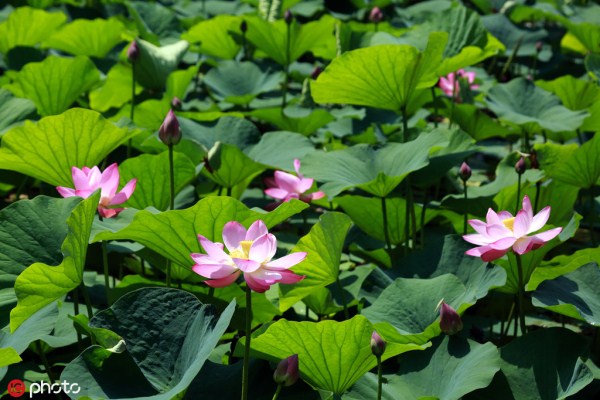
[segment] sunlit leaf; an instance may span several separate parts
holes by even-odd
[[[94,111],[82,109],[72,109],[60,115],[43,118],[37,123],[27,122],[24,126],[13,128],[3,136],[0,151],[0,168],[17,171],[41,180],[52,185],[72,187],[73,183],[71,169],[74,165],[79,168],[86,166],[91,167],[99,164],[108,154],[135,134],[135,131],[119,128]]]
[[[5,86],[18,97],[25,97],[33,101],[40,115],[45,116],[59,114],[68,109],[80,96],[91,88],[100,78],[99,72],[94,65],[87,57],[81,56],[73,58],[64,58],[56,56],[49,56],[43,62],[30,63],[23,67],[21,71],[10,76],[14,79],[12,84]]]
[[[99,58],[105,57],[110,50],[118,44],[123,41],[122,35],[126,29],[122,22],[115,18],[97,19],[93,20],[83,19],[76,20],[63,27],[58,31],[49,37],[44,43],[45,46],[63,51],[74,55],[91,56]]]
[[[139,39],[137,40],[140,51],[140,55],[134,66],[136,74],[136,81],[143,86],[149,89],[161,90],[165,87],[169,74],[177,69],[179,63],[182,59],[190,44],[183,40],[175,43],[160,47],[154,46],[152,43]]]
[[[180,37],[192,44],[199,43],[199,52],[208,55],[225,59],[233,59],[240,50],[240,46],[231,36],[230,31],[239,32],[239,28],[242,18],[236,16],[226,15],[218,15],[213,18],[200,22],[192,27]]]
[[[33,46],[43,41],[53,32],[66,22],[67,18],[65,14],[58,12],[49,13],[49,12],[28,7],[19,7],[11,13],[8,19],[0,24],[0,52],[5,54],[11,49],[17,46]]]

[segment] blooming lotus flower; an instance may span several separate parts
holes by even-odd
[[[57,190],[61,196],[66,197],[78,196],[83,198],[87,198],[97,190],[101,189],[101,196],[98,208],[99,215],[104,218],[109,218],[117,215],[124,208],[110,208],[108,207],[123,203],[131,197],[136,185],[137,179],[132,179],[117,193],[120,177],[117,164],[113,163],[101,173],[97,166],[90,168],[84,166],[82,169],[76,167],[72,167],[72,175],[75,188],[57,187]]]
[[[515,253],[521,255],[538,248],[557,236],[563,228],[556,228],[529,236],[528,235],[541,229],[546,223],[549,217],[551,208],[547,206],[534,216],[529,197],[525,196],[522,202],[523,207],[514,218],[508,211],[494,212],[490,207],[486,217],[486,222],[475,220],[468,220],[469,223],[478,233],[463,236],[464,240],[479,246],[467,251],[466,254],[478,257],[487,262],[500,258],[512,248]]]
[[[304,193],[312,187],[314,180],[310,178],[306,178],[299,172],[301,164],[299,159],[294,159],[294,165],[297,176],[281,171],[276,171],[274,174],[274,178],[269,178],[265,179],[265,183],[269,186],[264,192],[268,195],[283,202],[287,202],[295,198],[308,203],[308,202],[322,198],[325,196],[323,192],[319,191],[307,194]]]
[[[456,73],[450,73],[445,77],[441,77],[439,81],[439,86],[446,95],[451,97],[454,95],[458,100],[458,96],[460,89],[459,78],[466,78],[470,88],[474,90],[479,88],[479,85],[475,84],[474,83],[476,75],[475,72],[467,72],[463,69],[459,69]]]
[[[207,254],[192,253],[191,257],[196,263],[192,268],[195,273],[210,279],[204,282],[209,286],[218,288],[227,286],[235,282],[242,272],[249,289],[261,293],[267,291],[270,286],[278,282],[285,284],[295,283],[305,278],[287,270],[305,259],[307,252],[296,252],[275,260],[272,260],[277,248],[277,241],[274,235],[269,233],[263,221],[257,220],[247,230],[238,222],[234,221],[228,222],[223,229],[223,242],[229,253],[225,253],[223,244],[210,241],[202,235],[198,235],[199,241]]]

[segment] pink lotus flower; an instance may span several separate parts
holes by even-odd
[[[307,253],[303,252],[292,253],[276,260],[272,260],[277,248],[277,241],[274,235],[269,233],[263,221],[257,220],[247,230],[238,222],[234,221],[228,222],[223,229],[223,241],[229,253],[225,253],[223,244],[210,241],[202,235],[198,235],[199,241],[207,254],[192,253],[191,257],[196,263],[192,268],[195,273],[210,279],[204,282],[209,286],[218,288],[227,286],[235,282],[242,272],[249,288],[258,293],[265,292],[272,285],[278,282],[285,284],[295,283],[305,278],[287,270],[305,259]]]
[[[476,75],[475,72],[467,72],[463,69],[459,69],[456,73],[450,73],[445,77],[441,77],[439,81],[439,86],[446,95],[451,97],[454,95],[458,101],[459,97],[459,90],[460,92],[459,78],[465,78],[469,84],[469,87],[474,90],[479,88],[479,85],[475,84],[474,83]]]
[[[469,224],[479,233],[463,235],[464,240],[479,246],[467,251],[466,254],[478,257],[487,262],[495,260],[501,257],[509,251],[511,247],[515,253],[521,255],[538,248],[554,238],[561,232],[562,228],[556,228],[530,236],[526,236],[541,229],[546,223],[550,214],[550,206],[546,207],[534,216],[529,197],[525,196],[522,202],[523,207],[514,218],[508,211],[494,212],[490,207],[486,217],[486,222],[475,220],[469,220]]]
[[[306,178],[299,172],[301,164],[299,159],[294,159],[294,165],[297,176],[281,171],[276,171],[274,174],[274,178],[268,178],[264,180],[268,187],[264,192],[268,195],[283,202],[287,202],[293,199],[298,199],[307,203],[313,200],[321,199],[326,195],[321,191],[305,194],[313,185],[314,180],[310,178]]]
[[[137,179],[132,179],[125,185],[121,191],[117,193],[120,177],[117,164],[113,163],[101,173],[97,166],[90,168],[84,166],[82,169],[76,167],[72,167],[72,173],[75,189],[63,187],[57,187],[57,190],[61,196],[66,197],[78,196],[83,198],[87,198],[100,188],[101,196],[98,208],[99,215],[104,218],[109,218],[117,215],[124,208],[110,208],[108,207],[123,203],[131,197],[136,185]]]

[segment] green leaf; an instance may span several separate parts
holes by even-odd
[[[164,89],[169,75],[178,68],[178,65],[189,47],[189,43],[184,40],[168,45],[161,47],[157,47],[146,41],[139,39],[137,40],[140,51],[140,58],[134,63],[136,81],[143,86],[149,89],[160,90]]]
[[[146,288],[127,294],[118,300],[112,307],[97,314],[90,322],[91,327],[111,330],[124,339],[127,350],[119,355],[99,346],[92,346],[67,365],[60,378],[77,383],[81,386],[81,394],[93,398],[130,398],[142,395],[154,399],[171,399],[184,392],[198,373],[227,328],[235,308],[235,300],[230,304],[217,321],[213,306],[201,304],[192,294],[176,289],[156,288]]]
[[[65,14],[61,12],[50,13],[43,10],[39,10],[28,7],[18,7],[9,15],[8,19],[0,24],[0,52],[5,54],[11,49],[18,46],[34,46],[45,39],[63,24],[66,22],[67,18]]]
[[[600,101],[600,88],[592,82],[576,78],[570,75],[565,75],[550,81],[537,81],[536,85],[558,96],[562,102],[564,106],[571,110],[577,111],[587,109],[595,103]]]
[[[136,241],[166,257],[182,268],[173,268],[173,279],[184,279],[191,274],[191,266],[194,264],[189,254],[200,252],[200,247],[197,237],[198,233],[213,241],[221,242],[223,226],[230,221],[238,221],[247,227],[255,221],[261,219],[270,228],[284,221],[291,216],[296,214],[309,206],[305,203],[295,200],[284,203],[269,213],[250,210],[244,204],[230,197],[206,197],[188,209],[170,211],[154,214],[148,211],[141,211],[136,213],[131,223],[124,228],[116,225],[115,230],[111,229],[112,221],[104,221],[104,227],[108,230],[97,234],[93,238],[93,242],[104,240],[131,240]]]
[[[302,159],[308,154],[314,151],[314,146],[310,140],[303,135],[291,132],[283,131],[274,131],[265,133],[257,144],[252,147],[246,154],[252,159],[257,162],[275,169],[284,170],[291,170],[293,166],[293,159]]]
[[[487,139],[493,137],[500,137],[505,138],[510,135],[515,133],[507,127],[502,125],[497,121],[486,114],[476,106],[471,104],[455,104],[452,110],[451,99],[443,99],[444,103],[444,107],[439,110],[444,116],[449,117],[452,115],[453,120],[462,130],[466,132],[474,139],[478,141]]]
[[[473,341],[453,336],[444,336],[432,340],[432,347],[423,351],[405,354],[400,359],[400,370],[398,374],[384,376],[383,399],[411,400],[416,399],[433,399],[456,400],[460,399],[470,391],[488,386],[496,373],[500,368],[500,355],[497,348],[491,343],[479,344]],[[375,398],[377,394],[377,380],[376,375],[368,374],[356,383],[347,395],[348,399],[360,399]]]
[[[119,167],[121,187],[133,178],[137,178],[136,189],[131,197],[124,205],[130,207],[141,209],[152,206],[159,210],[164,211],[169,207],[170,195],[168,188],[170,184],[168,150],[158,155],[143,154],[139,156],[125,160]],[[182,190],[184,186],[194,179],[195,175],[195,167],[188,157],[183,154],[175,152],[173,155],[174,167],[175,194]]]
[[[36,110],[35,105],[30,100],[21,98],[15,97],[8,91],[4,89],[0,89],[0,135],[2,134],[13,126],[19,123],[34,114]]]
[[[307,136],[314,134],[320,128],[335,120],[332,114],[323,109],[308,109],[296,108],[292,106],[283,110],[280,108],[269,108],[253,110],[250,114],[251,116],[275,125],[279,129],[303,134]]]
[[[565,329],[557,328],[547,328],[531,332],[524,336],[518,338],[500,349],[501,355],[503,360],[501,368],[509,384],[515,399],[534,399],[547,400],[564,399],[578,392],[594,380],[592,374],[580,357],[587,357],[587,343],[583,337]]]
[[[536,86],[529,80],[522,78],[517,78],[508,83],[495,85],[488,93],[487,103],[489,107],[501,120],[520,126],[525,130],[531,133],[536,133],[543,129],[553,132],[574,131],[580,126],[589,114],[582,111],[572,111],[561,105],[559,99],[550,93]]]
[[[283,294],[280,298],[280,310],[285,311],[316,290],[324,287],[336,281],[340,272],[339,268],[341,253],[347,233],[351,226],[350,218],[341,213],[330,212],[323,215],[306,236],[302,237],[291,252],[307,252],[307,257],[303,262],[294,268],[294,273],[306,276],[302,281],[290,286],[279,286]]]
[[[382,202],[380,198],[348,195],[336,198],[336,201],[343,209],[357,226],[367,234],[372,237],[384,242],[385,238],[383,224]],[[390,197],[385,199],[388,222],[388,230],[390,242],[394,244],[402,243],[405,239],[405,226],[406,202],[403,198],[395,197]],[[415,204],[417,230],[421,229],[421,217],[422,207]],[[426,214],[426,223],[437,215],[431,211]]]
[[[272,73],[268,70],[264,72],[255,64],[251,62],[240,62],[232,60],[226,60],[219,63],[217,67],[210,70],[204,77],[204,81],[214,92],[218,99],[234,104],[247,104],[260,94],[274,90],[279,89],[282,78],[282,73]]]
[[[137,133],[123,128],[119,128],[94,111],[82,109],[71,109],[60,115],[47,117],[42,119],[36,123],[27,122],[24,126],[13,128],[3,136],[0,151],[0,168],[20,172],[53,185],[71,187],[73,184],[71,170],[73,166],[80,168],[84,166],[91,167],[97,165],[121,144],[125,142]]]
[[[539,51],[536,47],[536,43],[545,41],[549,33],[543,29],[520,29],[510,21],[504,13],[497,13],[484,16],[482,20],[485,27],[488,31],[502,42],[506,47],[506,56],[510,56],[518,46],[518,56],[523,57],[539,57]]]
[[[526,288],[529,291],[533,291],[543,282],[547,280],[552,280],[566,274],[576,270],[584,265],[600,259],[600,248],[586,248],[577,251],[570,255],[560,255],[548,261],[542,261],[539,267],[534,270]]]
[[[335,20],[329,16],[325,16],[319,20],[300,25],[295,19],[289,26],[290,37],[289,40],[289,53],[287,52],[288,26],[284,20],[280,19],[273,22],[269,22],[259,17],[251,17],[245,18],[248,25],[248,30],[246,34],[247,40],[252,43],[255,47],[279,64],[284,66],[293,62],[300,58],[303,54],[309,51],[318,52],[324,48],[335,48],[335,38],[332,34],[334,28]]]
[[[39,310],[76,288],[81,284],[83,277],[83,272],[92,223],[94,218],[100,197],[100,193],[96,194],[80,202],[73,210],[67,221],[68,233],[61,247],[64,257],[61,263],[55,267],[41,262],[36,262],[23,271],[18,277],[15,283],[15,292],[19,303],[11,312],[10,328],[12,333]]]
[[[600,53],[590,53],[586,55],[584,62],[585,67],[589,75],[591,75],[596,81],[600,80]]]
[[[113,17],[114,18],[89,20],[87,19],[78,19],[66,25],[52,35],[44,42],[44,46],[60,50],[75,55],[87,56],[99,58],[105,57],[110,50],[123,41],[122,36],[126,29],[121,21]]]
[[[600,158],[596,155],[600,154],[600,134],[595,134],[593,138],[585,143],[571,154],[567,159],[564,158],[553,164],[551,167],[547,166],[544,167],[547,175],[562,182],[582,188],[589,188],[596,184],[600,183]]]
[[[398,278],[380,294],[376,301],[369,307],[365,308],[362,313],[371,321],[386,340],[401,343],[413,342],[424,343],[441,332],[438,324],[439,312],[436,307],[442,299],[460,314],[469,307],[476,303],[478,299],[486,295],[490,287],[484,288],[472,287],[467,289],[458,277],[450,273],[427,279],[414,279]]]
[[[153,42],[158,43],[161,38],[177,39],[181,33],[181,22],[176,12],[170,7],[166,7],[160,3],[141,1],[133,1],[124,3],[128,12],[134,21],[140,33],[140,37]]]
[[[241,35],[239,28],[242,18],[230,15],[217,15],[210,19],[200,22],[192,27],[180,37],[192,44],[200,43],[197,51],[203,54],[224,59],[233,59],[239,51],[241,46],[235,41],[229,31],[236,31]]]
[[[597,263],[591,262],[582,266],[574,271],[561,276],[555,279],[542,282],[532,294],[534,306],[541,307],[577,319],[583,320],[595,326],[600,326],[600,299],[598,298],[597,289],[600,282],[600,270]]]
[[[321,188],[330,199],[345,190],[357,187],[379,197],[384,197],[397,187],[410,172],[418,170],[428,164],[429,149],[437,143],[438,135],[423,133],[415,140],[405,143],[389,143],[386,147],[376,150],[367,145],[359,144],[346,149],[330,152],[313,152],[305,157],[302,167],[302,174],[324,183]]]
[[[391,110],[399,111],[410,103],[417,89],[422,89],[435,85],[438,79],[436,69],[440,64],[443,51],[447,41],[447,33],[436,32],[430,35],[427,47],[422,53],[415,47],[404,45],[381,45],[350,51],[334,59],[330,65],[320,74],[317,80],[311,83],[311,93],[316,103],[328,103],[362,105]]]
[[[18,363],[22,361],[22,360],[18,353],[12,348],[6,348],[2,347],[4,348],[0,348],[0,368],[5,367],[9,365]]]
[[[291,322],[284,319],[277,321],[272,325],[261,335],[252,341],[252,352],[257,356],[276,362],[294,354],[298,354],[300,375],[306,381],[314,387],[340,394],[345,391],[364,374],[377,365],[376,359],[372,354],[370,346],[370,339],[374,329],[367,319],[362,316],[358,315],[344,322],[324,321],[318,323],[308,322]],[[388,343],[382,361],[407,351],[422,349],[426,347],[413,344],[402,344]]]
[[[238,184],[242,183],[248,179],[257,175],[264,170],[263,166],[255,162],[241,151],[238,147],[234,145],[217,142],[213,148],[208,153],[206,166],[202,171],[203,175],[225,188],[231,188]]]
[[[105,112],[112,108],[119,108],[131,101],[132,97],[132,66],[121,63],[117,63],[108,71],[103,85],[98,88],[91,91],[89,96],[90,98],[90,108],[100,112]],[[140,85],[136,85],[136,94],[139,94],[144,90]]]
[[[72,58],[64,58],[56,56],[49,56],[44,61],[26,64],[19,72],[10,75],[14,82],[5,86],[18,97],[24,97],[33,101],[40,115],[44,116],[60,114],[68,109],[81,95],[89,90],[100,78],[99,72],[94,65],[87,57],[79,56]]]

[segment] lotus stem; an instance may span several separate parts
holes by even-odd
[[[540,195],[541,185],[541,181],[538,180],[536,183],[536,188],[534,204],[533,212],[536,213],[538,212],[538,203]]]
[[[517,259],[518,281],[518,314],[521,333],[522,335],[526,335],[526,327],[524,307],[524,287],[523,270],[521,256],[515,252],[516,261]]]
[[[107,246],[106,241],[102,241],[101,243],[103,260],[103,270],[104,274],[105,290],[106,300],[108,305],[110,306],[109,293],[110,289],[109,284],[109,272],[108,263]]]
[[[410,222],[411,220],[412,247],[410,248],[414,249],[416,248],[417,238],[417,223],[415,207],[412,187],[411,186],[410,174],[407,178],[408,197],[409,203],[409,208],[411,215]]]
[[[382,197],[381,198],[382,213],[383,219],[383,224],[384,236],[386,244],[386,249],[391,252],[391,242],[389,234],[388,219],[387,213],[386,196]]]
[[[248,287],[246,287],[246,299],[245,332],[246,338],[244,352],[243,368],[242,381],[242,400],[248,400],[249,369],[249,364],[251,341],[251,330],[252,316],[251,289]]]
[[[285,108],[287,104],[287,96],[289,81],[289,77],[290,55],[290,49],[291,33],[290,31],[291,23],[286,23],[287,30],[286,39],[286,55],[285,74],[283,92],[282,103],[282,107],[281,112],[283,113]]]
[[[347,306],[347,302],[346,298],[339,276],[339,272],[338,270],[338,275],[336,279],[336,281],[341,298],[344,312],[345,319],[348,320],[349,318],[349,314]]]
[[[174,170],[174,160],[173,162],[174,155],[173,148],[173,144],[168,144],[169,166],[169,170],[170,196],[170,200],[169,209],[174,210],[175,193]],[[171,270],[172,265],[171,260],[167,259],[166,266],[166,285],[169,289],[171,286]]]
[[[86,306],[88,318],[91,319],[93,316],[93,311],[90,298],[82,278],[82,281],[80,285],[83,295]]]
[[[232,197],[232,187],[227,187],[226,191],[226,195],[229,197]]]
[[[451,107],[449,121],[449,128],[452,128],[453,122],[454,112],[456,100],[457,93],[456,92],[456,87],[458,83],[457,77],[457,73],[455,72],[452,90]]]
[[[132,63],[132,95],[130,113],[130,119],[133,123],[134,119],[135,101],[136,84],[135,77],[135,63],[136,62]],[[127,158],[131,157],[132,141],[131,137],[128,141],[127,150]]]
[[[282,384],[278,384],[277,388],[272,400],[277,400],[281,391],[283,386]]]
[[[594,229],[595,231],[595,221],[596,217],[595,206],[595,200],[594,196],[593,185],[589,188],[590,194],[589,193],[590,200],[590,213],[591,211],[590,219],[590,237],[592,244],[593,247],[596,247],[597,245],[595,234]]]
[[[38,340],[34,343],[36,343],[36,348],[39,354],[45,369],[48,377],[51,382],[55,382],[56,380],[52,372],[51,367],[47,359],[45,352],[44,352],[41,344],[41,340]]]
[[[521,173],[518,173],[518,179],[517,192],[516,201],[515,216],[516,216],[519,210],[520,200],[521,179]]]
[[[437,119],[439,114],[438,112],[437,99],[435,91],[435,86],[432,86],[431,88],[431,92],[433,101],[434,109],[433,119],[434,123],[434,127],[437,128],[438,126],[438,121]]]
[[[510,328],[511,323],[515,307],[515,302],[513,301],[511,305],[507,319],[506,325],[505,329],[501,329],[501,336],[504,337],[507,335]]]
[[[80,310],[79,309],[79,299],[78,288],[75,288],[72,292],[73,299],[74,305],[74,311],[75,315],[78,315]],[[83,348],[82,343],[82,336],[80,332],[76,329],[78,348],[81,350]]]
[[[467,234],[467,230],[468,224],[467,226],[468,214],[467,202],[468,200],[468,193],[466,181],[467,180],[463,181],[464,187],[464,194],[465,210],[464,215],[463,234],[465,235]],[[519,177],[520,179],[520,174]]]
[[[383,382],[382,371],[382,363],[381,356],[376,356],[377,360],[378,370],[378,383],[377,400],[381,400],[382,398],[382,386]]]

